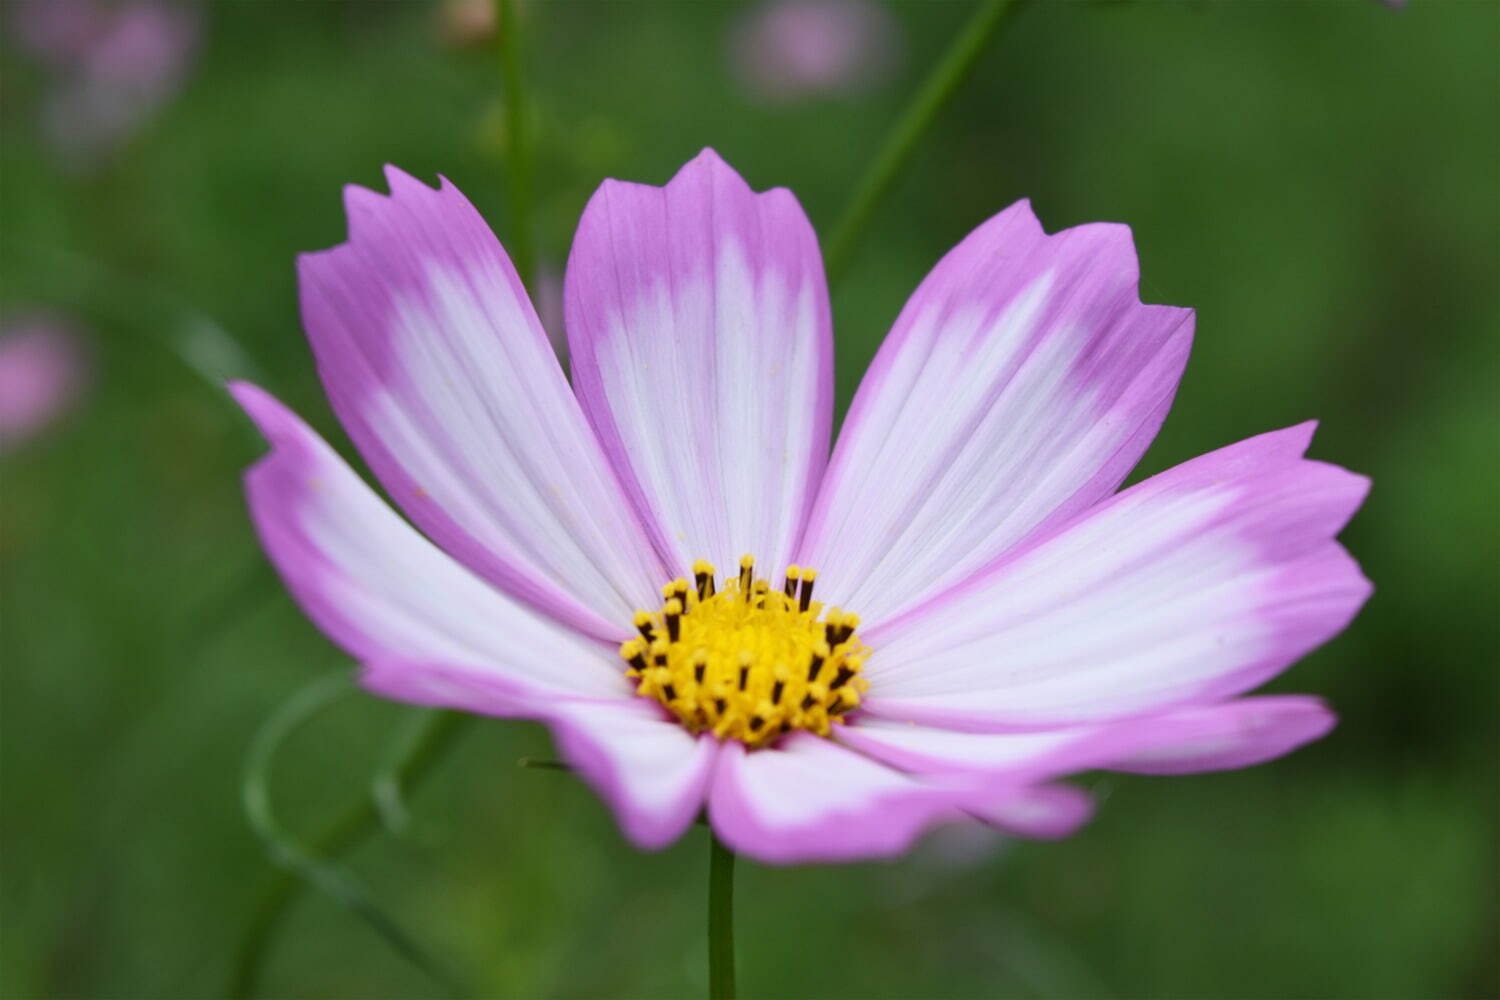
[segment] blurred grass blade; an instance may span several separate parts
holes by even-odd
[[[225,326],[171,290],[123,273],[98,260],[63,248],[27,247],[28,255],[39,264],[37,273],[44,283],[56,282],[56,298],[79,298],[79,285],[98,294],[91,306],[112,314],[121,324],[145,330],[146,339],[157,344],[229,403],[229,398],[222,391],[225,382],[233,377],[264,383],[264,374],[246,349]]]
[[[221,387],[231,379],[243,379],[260,383],[266,380],[240,343],[220,324],[205,314],[191,313],[184,316],[175,328],[171,343],[179,358],[191,369],[211,385]]]
[[[245,814],[255,833],[264,841],[273,862],[360,916],[397,952],[456,996],[462,994],[456,980],[391,917],[352,874],[327,860],[321,850],[301,844],[280,828],[275,818],[270,793],[271,772],[278,749],[298,727],[336,700],[357,690],[348,675],[342,672],[311,681],[272,714],[256,733],[247,756],[242,783],[242,801]],[[270,929],[282,907],[278,906],[252,926],[252,947],[241,950],[230,995],[246,998],[254,990]]]
[[[885,142],[856,186],[844,211],[834,226],[824,255],[829,284],[836,283],[849,264],[852,252],[867,226],[877,204],[886,193],[936,118],[971,72],[987,44],[1012,15],[1023,6],[1024,0],[983,0],[896,122]]]

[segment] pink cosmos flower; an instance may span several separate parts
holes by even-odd
[[[40,315],[8,323],[0,333],[0,452],[8,451],[42,431],[68,409],[76,399],[84,381],[86,365],[76,334],[64,322],[51,317]]]
[[[780,102],[813,96],[858,92],[886,79],[898,60],[900,32],[888,9],[869,0],[771,0],[752,9],[735,27],[731,37],[731,60],[742,87],[761,101]]]
[[[816,236],[794,197],[782,188],[758,194],[709,150],[662,188],[607,180],[583,212],[564,285],[574,383],[568,386],[510,260],[480,216],[449,182],[436,190],[389,168],[390,196],[348,187],[349,242],[299,259],[303,319],[335,411],[410,526],[297,417],[256,386],[231,387],[274,448],[247,476],[248,501],[264,547],[306,612],[360,663],[363,685],[391,699],[547,723],[565,760],[611,804],[628,838],[645,849],[669,844],[701,813],[730,847],[767,863],[826,861],[895,854],[931,825],[973,818],[1023,836],[1065,836],[1089,816],[1089,797],[1054,780],[1086,768],[1169,774],[1250,766],[1326,734],[1334,716],[1314,697],[1240,697],[1346,626],[1371,589],[1335,536],[1366,495],[1366,479],[1304,457],[1312,423],[1247,439],[1115,493],[1162,423],[1189,351],[1193,312],[1138,302],[1136,254],[1125,226],[1094,224],[1046,235],[1025,201],[988,220],[941,260],[912,296],[865,378],[830,458],[833,379],[831,314]]]

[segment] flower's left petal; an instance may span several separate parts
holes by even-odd
[[[391,497],[421,529],[461,562],[499,587],[565,623],[602,638],[624,639],[633,610],[653,604],[665,573],[572,393],[529,298],[505,251],[474,207],[445,179],[437,190],[391,167],[389,197],[355,186],[345,190],[350,239],[344,245],[298,258],[302,316],[329,398],[343,425]]]
[[[710,735],[693,735],[673,720],[665,718],[659,706],[640,698],[623,701],[562,701],[546,707],[543,717],[552,730],[560,754],[612,808],[626,836],[641,849],[661,848],[676,839],[702,810],[719,743]]]
[[[909,300],[858,388],[816,501],[797,560],[820,571],[818,588],[827,600],[857,611],[871,628],[972,575],[1021,543],[1113,493],[1150,443],[1168,410],[1187,357],[1193,326],[1192,310],[1140,303],[1138,264],[1128,228],[1094,223],[1046,235],[1026,202],[1019,202],[977,228],[938,263]]]
[[[1336,719],[1319,698],[1304,696],[1263,696],[1179,709],[1119,722],[1058,727],[1034,731],[994,733],[967,732],[864,716],[835,730],[840,741],[893,766],[916,774],[981,777],[1008,785],[1026,785],[1086,770],[1103,769],[1163,774],[1232,769],[1254,765],[1279,757],[1328,733]]]
[[[783,188],[757,193],[712,151],[704,151],[662,188],[607,180],[585,208],[567,265],[565,298],[569,350],[579,398],[622,479],[627,483],[664,557],[682,573],[699,557],[729,568],[749,552],[775,573],[790,557],[827,456],[832,407],[832,339],[826,284],[816,237],[797,200]]]
[[[972,791],[900,772],[826,739],[799,732],[790,734],[776,745],[747,753],[739,743],[726,743],[721,750],[710,793],[709,808],[713,830],[730,847],[763,863],[781,864],[841,861],[890,856],[903,852],[924,829],[943,821],[959,819]]]
[[[398,517],[323,440],[280,403],[257,387],[237,382],[230,390],[273,445],[273,451],[246,474],[251,514],[265,550],[302,608],[329,637],[362,663],[379,668],[380,691],[405,682],[418,702],[415,688],[441,680],[459,690],[467,685],[474,693],[473,711],[523,715],[521,703],[547,697],[629,697],[629,688],[608,645],[587,638],[507,596],[458,564]],[[453,707],[472,707],[458,699]]]
[[[1004,789],[968,808],[972,815],[999,829],[1016,836],[1034,839],[1059,839],[1072,835],[1093,816],[1094,800],[1087,792],[1065,785],[1037,785]]]

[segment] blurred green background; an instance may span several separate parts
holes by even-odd
[[[1343,537],[1378,589],[1354,627],[1272,686],[1327,695],[1344,719],[1330,739],[1259,770],[1179,779],[1087,778],[1106,800],[1095,823],[1061,844],[1010,843],[967,863],[931,845],[893,864],[785,870],[740,866],[741,993],[761,997],[1474,997],[1500,994],[1496,949],[1500,467],[1500,3],[1432,0],[1394,11],[1370,0],[1289,3],[1034,3],[994,45],[884,204],[834,296],[841,405],[909,292],[941,253],[992,212],[1028,195],[1049,230],[1102,218],[1135,227],[1146,299],[1198,308],[1198,339],[1176,406],[1138,475],[1264,430],[1320,417],[1313,455],[1372,475],[1374,494]],[[272,867],[239,809],[241,767],[256,727],[312,677],[348,666],[267,577],[245,515],[238,477],[263,448],[225,397],[189,365],[260,379],[346,448],[322,398],[297,318],[293,254],[342,241],[341,184],[379,185],[382,163],[455,180],[507,239],[506,143],[494,46],[463,50],[441,43],[438,8],[422,2],[207,4],[201,47],[183,90],[107,163],[87,174],[60,169],[36,126],[46,75],[8,45],[0,87],[0,312],[43,306],[69,313],[89,333],[95,374],[81,406],[43,437],[0,457],[3,696],[0,700],[0,993],[7,997],[207,997],[223,994],[234,949]],[[640,855],[621,839],[603,805],[566,774],[516,768],[520,755],[551,755],[539,727],[486,721],[473,726],[410,801],[411,828],[373,836],[348,859],[382,905],[483,997],[696,997],[704,993],[706,849],[701,827],[661,854]],[[703,145],[716,146],[756,187],[791,186],[824,236],[901,105],[971,10],[966,2],[892,3],[906,53],[895,75],[872,92],[766,107],[743,95],[725,61],[740,4],[534,1],[524,8],[525,69],[536,150],[535,240],[542,262],[559,268],[585,198],[605,175],[660,183]],[[275,936],[259,990],[280,997],[428,997],[442,990],[325,894],[305,894]],[[411,710],[355,695],[323,713],[280,750],[273,788],[286,826],[311,833],[362,795]]]

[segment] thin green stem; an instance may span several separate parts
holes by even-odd
[[[277,869],[262,891],[258,902],[237,949],[230,982],[229,996],[238,1000],[253,995],[265,957],[281,917],[300,892],[309,882],[300,869],[282,867]],[[451,712],[434,713],[406,756],[392,767],[391,772],[402,787],[412,789],[421,783],[455,744],[459,735],[473,720],[472,716]],[[364,840],[380,826],[378,809],[372,798],[365,797],[350,806],[304,847],[305,854],[318,859],[333,859]]]
[[[733,1000],[735,993],[733,906],[734,853],[710,831],[710,858],[708,918],[709,956],[709,1000]]]
[[[858,183],[827,244],[825,259],[829,283],[835,283],[848,266],[852,252],[868,224],[875,207],[887,192],[916,149],[918,143],[976,65],[987,44],[1001,27],[1023,6],[1024,0],[983,0],[905,109],[886,139],[885,143]]]
[[[506,243],[522,283],[529,287],[533,276],[533,254],[530,226],[532,190],[530,138],[521,61],[521,28],[515,0],[498,0],[499,50],[503,84],[508,160],[506,167],[510,199],[511,226]]]

